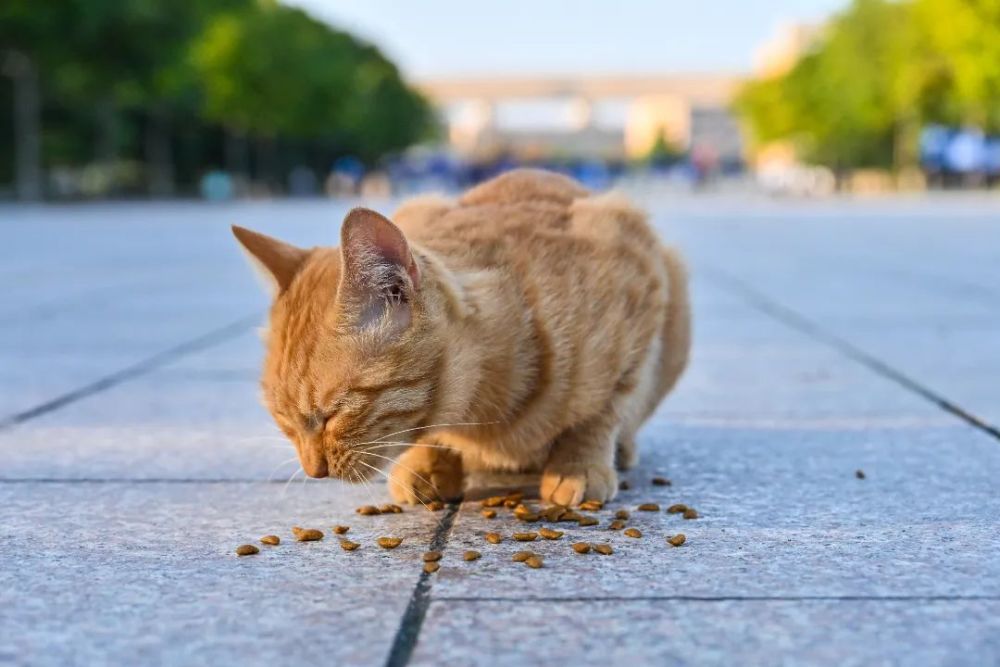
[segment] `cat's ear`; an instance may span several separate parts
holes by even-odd
[[[277,296],[286,290],[308,256],[309,251],[296,247],[271,237],[234,225],[231,230],[247,253],[252,263],[269,287],[272,296]]]
[[[395,330],[405,328],[410,322],[412,300],[420,286],[421,274],[404,234],[398,227],[377,212],[363,208],[355,208],[346,216],[341,229],[341,246],[343,273],[341,296],[355,315],[356,323],[363,328],[375,324],[386,325]]]

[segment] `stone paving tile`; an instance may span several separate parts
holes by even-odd
[[[506,601],[435,600],[431,605],[411,665],[687,665],[856,665],[909,664],[975,667],[1000,662],[1000,600],[887,601],[883,600],[743,600],[709,601],[691,600],[539,601],[513,607]],[[586,578],[579,578],[580,594],[586,594]]]
[[[370,501],[364,489],[336,484],[294,485],[285,492],[281,484],[93,483],[0,483],[0,628],[4,628],[0,662],[39,665],[92,664],[283,664],[308,661],[341,664],[370,664],[383,662],[422,566],[421,557],[442,514],[413,510],[400,515],[359,517],[352,508]],[[260,555],[238,558],[233,549],[271,532],[283,538],[279,547],[262,547]],[[289,528],[295,524],[319,528],[328,534],[322,542],[294,543]],[[363,546],[353,553],[341,550],[330,529],[335,522],[352,526],[348,536]],[[404,544],[394,551],[381,550],[373,541],[384,534],[405,537]]]
[[[1000,449],[993,440],[965,426],[947,429],[872,430],[862,433],[830,431],[746,431],[738,428],[658,430],[645,436],[642,467],[628,475],[634,486],[600,514],[601,526],[567,529],[562,540],[532,542],[529,547],[548,558],[547,568],[534,572],[510,561],[511,554],[525,546],[507,539],[502,545],[488,545],[481,536],[490,530],[505,534],[538,528],[509,518],[487,520],[479,515],[477,503],[465,503],[448,540],[449,553],[472,547],[485,553],[480,562],[443,569],[433,588],[434,597],[574,598],[585,580],[589,596],[689,596],[1000,595],[1000,544],[996,523],[1000,507],[995,481],[1000,469]],[[652,501],[665,507],[681,501],[698,509],[702,518],[688,522],[675,515],[634,511],[639,503]],[[606,529],[613,508],[632,509],[631,524],[645,533],[640,540]],[[616,551],[613,556],[577,555],[569,549],[574,541],[610,542]],[[665,537],[680,532],[688,536],[687,544],[677,549],[666,545]],[[671,478],[671,487],[652,487],[648,480],[656,473]],[[855,479],[857,468],[865,469],[867,479]]]

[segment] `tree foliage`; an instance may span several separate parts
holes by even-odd
[[[755,140],[762,143],[778,140],[792,140],[804,160],[837,168],[876,166],[905,166],[914,160],[919,127],[925,122],[973,122],[987,129],[997,129],[1000,111],[1000,0],[854,0],[847,10],[833,18],[811,50],[805,52],[790,70],[779,76],[751,81],[741,90],[735,105],[747,120]]]

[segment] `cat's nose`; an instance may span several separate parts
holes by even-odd
[[[305,474],[311,477],[318,478],[323,478],[328,476],[328,467],[325,453],[317,448],[310,448],[300,452],[300,461]]]

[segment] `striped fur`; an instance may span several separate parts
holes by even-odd
[[[685,369],[690,342],[690,318],[685,272],[676,252],[662,246],[640,212],[615,195],[591,196],[575,182],[552,173],[524,170],[511,172],[471,190],[455,202],[435,197],[412,200],[393,215],[395,226],[369,211],[352,212],[344,224],[371,245],[359,250],[319,248],[308,251],[290,277],[287,265],[280,267],[279,290],[272,308],[262,383],[265,403],[297,448],[307,474],[362,479],[399,453],[389,487],[396,500],[408,502],[461,494],[466,471],[540,471],[542,498],[568,506],[585,498],[610,499],[617,489],[616,462],[623,467],[636,463],[635,433]],[[270,252],[255,252],[263,239],[240,229],[237,234],[265,269]],[[381,276],[377,282],[354,279],[368,273]],[[395,442],[418,444],[407,449]]]

